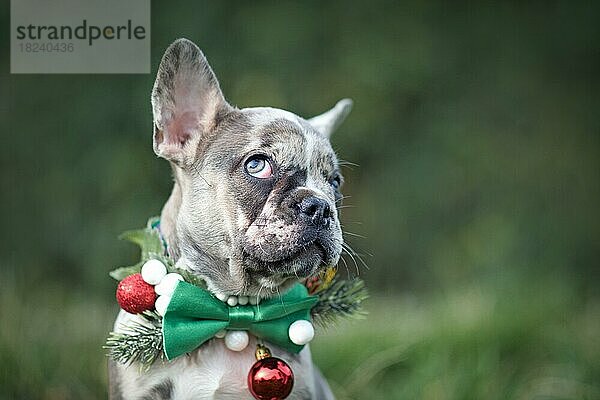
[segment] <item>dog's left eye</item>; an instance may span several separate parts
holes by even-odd
[[[335,190],[339,190],[341,186],[342,182],[342,179],[340,175],[335,175],[330,181],[330,183]]]
[[[257,155],[251,157],[246,161],[244,166],[247,173],[252,176],[261,179],[265,179],[270,178],[273,174],[273,170],[271,165],[267,157],[261,155]]]

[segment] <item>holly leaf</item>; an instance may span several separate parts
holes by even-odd
[[[146,261],[152,258],[156,258],[156,255],[161,255],[164,253],[164,249],[162,241],[158,232],[154,229],[145,228],[145,229],[134,230],[126,231],[119,236],[119,239],[129,241],[138,245],[141,249],[141,260]]]
[[[148,222],[146,227],[147,228],[127,231],[123,233],[119,236],[119,239],[129,241],[138,245],[141,250],[141,261],[146,261],[150,259],[158,259],[163,262],[168,266],[170,262],[169,258],[165,256],[165,246],[159,232],[156,228],[159,222],[159,217],[151,217]]]
[[[125,240],[137,244],[141,250],[141,261],[134,265],[118,268],[109,273],[111,277],[119,281],[133,274],[141,272],[141,268],[145,262],[151,259],[155,259],[161,261],[166,267],[168,272],[174,272],[179,273],[183,277],[185,281],[198,286],[205,286],[205,282],[200,278],[189,271],[177,267],[174,262],[165,252],[165,245],[156,227],[159,222],[159,217],[154,217],[149,219],[146,228],[127,231],[120,235],[119,239]]]
[[[118,281],[120,281],[127,277],[136,273],[137,273],[141,272],[141,268],[144,262],[140,262],[132,266],[127,266],[118,268],[110,272],[109,275],[113,278]]]
[[[132,266],[118,268],[109,273],[111,277],[119,281],[130,275],[140,272],[143,264],[150,259],[157,259],[161,261],[168,267],[173,263],[164,253],[164,245],[159,233],[155,228],[159,221],[159,217],[154,217],[149,220],[145,229],[130,230],[123,233],[119,236],[119,239],[128,241],[137,244],[141,250],[140,262]]]

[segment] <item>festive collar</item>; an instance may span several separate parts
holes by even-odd
[[[138,363],[145,369],[159,359],[171,360],[194,350],[212,338],[223,338],[227,347],[234,351],[244,350],[248,343],[248,333],[295,353],[299,352],[314,336],[313,322],[320,326],[330,325],[340,317],[354,317],[363,315],[360,303],[369,296],[361,279],[342,280],[335,277],[335,267],[328,268],[325,273],[296,284],[283,295],[261,301],[246,297],[219,299],[208,291],[204,281],[179,265],[167,254],[166,244],[160,232],[160,219],[155,217],[150,219],[144,229],[125,232],[119,237],[137,244],[141,249],[141,260],[135,265],[116,269],[109,274],[119,282],[116,295],[119,304],[123,310],[140,317],[140,322],[133,322],[120,332],[110,332],[105,346],[111,359],[124,364]],[[285,362],[270,356],[269,350],[260,344],[256,356],[259,362],[284,368]],[[256,396],[252,388],[249,374],[249,390]]]

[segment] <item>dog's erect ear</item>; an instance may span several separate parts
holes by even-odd
[[[352,100],[347,98],[339,101],[337,103],[333,108],[323,113],[308,120],[310,124],[322,134],[328,137],[338,128],[345,119],[351,110],[353,104]]]
[[[153,110],[154,128],[154,150],[157,155],[179,164],[186,164],[193,161],[199,141],[213,128],[220,116],[224,115],[231,107],[226,101],[221,91],[216,77],[200,49],[192,42],[186,39],[178,39],[168,47],[161,61],[152,93],[151,100]]]

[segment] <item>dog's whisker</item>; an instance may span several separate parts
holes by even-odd
[[[349,225],[350,224],[361,225],[362,227],[363,223],[362,222],[352,221],[345,221],[345,223],[341,223],[340,221],[340,227],[343,229],[348,227]],[[348,225],[345,224],[347,223]]]
[[[195,163],[191,165],[194,170],[202,180],[206,183],[209,188],[211,188],[213,187],[202,175],[198,169],[197,165]]]
[[[298,281],[299,279],[300,281],[300,277],[299,277],[296,269],[293,269],[294,275]]]
[[[336,204],[342,201],[343,200],[348,199],[353,197],[349,195],[345,196],[342,196],[339,198],[335,200],[335,202]]]
[[[359,234],[344,230],[343,233],[344,234],[355,237],[360,237],[358,238],[366,239],[366,237],[360,234]]]
[[[343,249],[344,247],[352,254],[357,257],[363,266],[367,269],[369,269],[368,265],[366,263],[360,254],[355,251],[348,243],[343,243],[342,245]]]
[[[258,246],[261,251],[261,252],[267,256],[268,256],[268,252],[263,249],[262,245],[263,244],[259,242],[258,245]]]
[[[358,256],[367,257],[373,257],[373,254],[366,252],[360,252],[353,250],[355,249],[350,249],[354,255]],[[364,266],[368,269],[370,267],[366,266]],[[348,245],[347,242],[343,242],[347,245]]]
[[[338,161],[338,165],[346,167],[356,167],[360,167],[360,165],[356,163],[341,159],[339,160]],[[349,168],[351,169],[353,168]]]
[[[352,260],[355,266],[356,274],[359,275],[360,275],[360,271],[356,259],[352,253],[347,249],[344,246],[344,244],[342,244],[342,249]]]
[[[342,260],[342,262],[343,262],[345,266],[346,272],[349,276],[350,273],[349,268],[347,262],[344,257],[344,254],[341,254],[340,256],[340,260]]]
[[[265,287],[261,282],[256,296],[256,305],[257,307],[259,313],[260,311],[260,301],[259,301],[261,297],[261,292]]]

